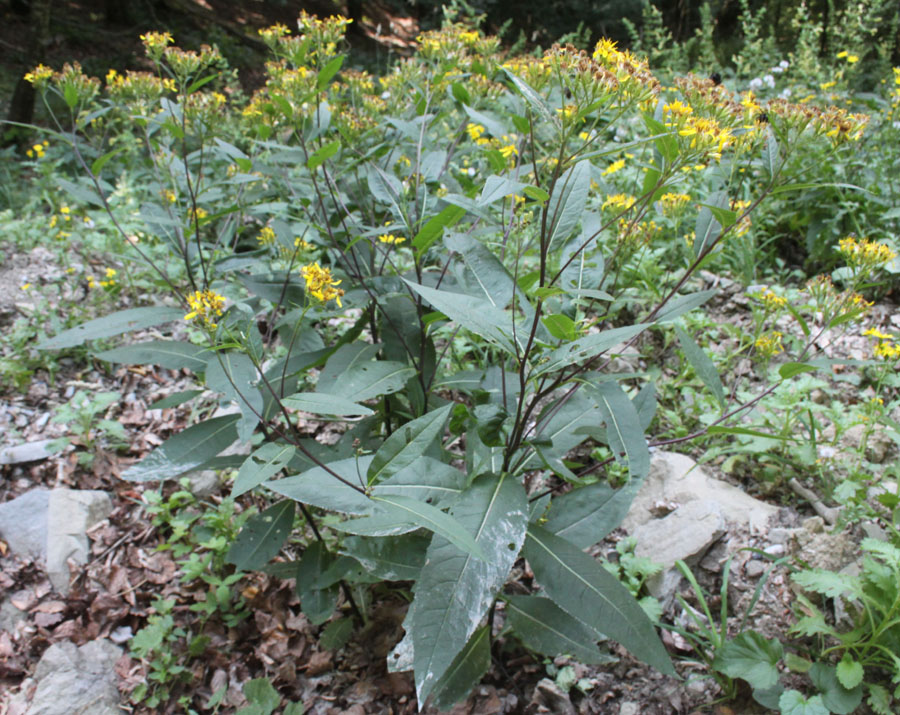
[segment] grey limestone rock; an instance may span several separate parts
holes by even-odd
[[[68,641],[51,645],[45,652],[37,666],[34,676],[38,686],[26,715],[118,715],[124,711],[119,705],[119,695],[115,665],[123,650],[103,638],[85,644],[80,647]]]

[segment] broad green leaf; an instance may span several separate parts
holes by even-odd
[[[443,711],[450,709],[452,705],[464,698],[472,691],[490,667],[491,661],[489,627],[486,625],[476,630],[463,648],[456,656],[444,675],[434,687],[432,694],[432,705]]]
[[[258,709],[257,712],[261,715],[269,715],[277,709],[281,703],[281,697],[277,691],[272,685],[267,677],[261,677],[245,682],[242,688],[244,695],[250,703]]]
[[[426,552],[431,538],[415,534],[405,534],[398,536],[389,536],[374,538],[352,536],[343,538],[341,552],[353,557],[371,573],[380,578],[389,581],[416,580],[425,561]]]
[[[895,715],[891,710],[892,697],[890,691],[883,686],[868,682],[867,686],[869,694],[866,700],[867,703],[877,715]]]
[[[453,404],[449,403],[444,407],[432,411],[396,429],[385,441],[375,454],[368,470],[368,485],[375,484],[409,466],[422,456],[425,452],[440,435]]]
[[[281,401],[285,407],[313,414],[337,416],[366,416],[374,414],[374,411],[351,400],[334,395],[318,392],[300,392],[285,398]]]
[[[461,551],[442,534],[434,537],[427,553],[427,559],[417,582],[412,627],[416,687],[420,704],[424,702],[443,676],[448,672],[455,658],[475,631],[499,590],[505,582],[522,546],[527,520],[527,502],[523,486],[511,476],[483,475],[475,480],[453,507],[452,514],[467,534],[473,534],[478,550],[488,555],[482,559]]]
[[[318,148],[309,158],[307,162],[307,168],[314,170],[328,159],[335,155],[340,148],[341,144],[339,140],[335,140]]]
[[[176,370],[186,368],[196,373],[205,371],[208,357],[205,348],[185,342],[162,340],[154,340],[120,347],[94,354],[98,359],[110,362],[135,365],[157,365],[163,368]]]
[[[258,378],[258,371],[249,356],[243,353],[234,351],[217,351],[208,359],[205,378],[208,388],[221,393],[236,403],[241,411],[242,417],[237,426],[239,439],[244,443],[249,440],[263,413],[264,401],[261,392],[254,384]]]
[[[732,678],[740,678],[748,682],[753,689],[766,690],[777,684],[779,673],[777,666],[783,655],[783,647],[777,638],[767,639],[755,631],[745,631],[725,643],[716,653],[713,666],[716,670]]]
[[[476,110],[469,106],[464,106],[463,109],[473,122],[484,126],[489,133],[498,140],[509,133],[502,123],[496,119],[493,115]]]
[[[393,361],[371,361],[357,362],[346,370],[333,385],[329,386],[329,393],[354,401],[359,402],[383,395],[398,392],[404,388],[408,379],[415,375],[415,370],[402,363]]]
[[[581,364],[617,346],[639,334],[649,326],[649,324],[640,323],[635,325],[611,329],[585,336],[574,341],[569,344],[551,351],[529,377],[534,377],[553,372],[576,363]]]
[[[325,589],[316,589],[311,586],[322,572],[327,570],[333,559],[323,542],[316,540],[308,546],[297,566],[296,579],[296,588],[302,611],[313,625],[320,625],[329,619],[337,604],[338,592],[339,588],[336,584]]]
[[[351,484],[363,487],[367,469],[372,459],[372,455],[340,460],[310,469],[301,474],[278,480],[265,482],[264,486],[277,493],[299,502],[321,508],[354,515],[361,515],[371,512],[375,505],[364,493],[355,489],[333,475],[336,474]]]
[[[655,318],[655,323],[664,323],[669,322],[694,309],[702,305],[719,292],[715,288],[686,295],[677,296],[668,302],[657,314]]]
[[[535,596],[510,595],[504,597],[507,603],[506,612],[508,625],[512,628],[515,636],[532,651],[552,657],[567,653],[580,663],[589,664],[601,664],[614,662],[615,658],[600,651],[596,644],[598,638],[597,633],[561,609],[549,599]]]
[[[511,302],[514,296],[515,283],[505,266],[485,245],[468,234],[452,233],[444,237],[444,243],[447,248],[461,256],[468,270],[462,275],[465,281],[472,284],[466,292],[476,298],[486,301],[496,308],[503,309]]]
[[[236,497],[271,479],[286,466],[296,453],[296,447],[289,445],[270,442],[264,444],[247,457],[241,466],[233,485],[231,495]]]
[[[634,655],[663,673],[671,675],[675,673],[673,666],[647,615],[629,591],[610,573],[576,546],[532,523],[528,528],[524,554],[535,574],[536,579],[550,598],[564,610],[600,633],[617,641]]]
[[[779,374],[782,379],[789,379],[801,373],[814,372],[820,369],[814,365],[806,363],[794,362],[789,362],[779,366]]]
[[[576,488],[567,493],[553,499],[544,529],[572,543],[584,550],[600,541],[621,524],[629,509],[643,482],[642,478],[632,478],[626,485],[618,489],[614,489],[605,482],[598,482],[585,486]]]
[[[330,355],[325,366],[320,373],[316,385],[317,390],[327,394],[336,394],[334,390],[340,381],[340,377],[351,368],[359,364],[373,360],[381,348],[380,345],[358,341],[342,345]]]
[[[125,150],[128,146],[121,146],[104,154],[93,161],[91,165],[91,172],[94,176],[99,175],[106,163],[118,154]]]
[[[292,528],[296,507],[293,501],[283,500],[270,507],[261,513],[250,517],[227,552],[226,561],[235,565],[239,571],[257,570],[266,564],[278,553]]]
[[[384,171],[376,166],[372,166],[368,175],[368,187],[373,196],[380,201],[392,207],[394,218],[398,220],[402,219],[403,213],[399,203],[404,192],[400,181],[394,176]]]
[[[88,203],[100,208],[104,208],[104,203],[92,185],[87,186],[78,184],[57,176],[56,181],[58,185],[75,199],[82,203]],[[84,180],[89,181],[86,177]]]
[[[677,338],[687,359],[702,382],[714,395],[722,408],[726,405],[723,385],[718,372],[713,362],[688,333],[683,330],[678,324],[674,326]]]
[[[584,211],[590,187],[590,177],[591,165],[589,161],[583,160],[574,165],[560,176],[554,185],[551,197],[547,207],[551,250],[558,250],[570,236],[578,224]]]
[[[537,186],[528,185],[523,188],[523,192],[528,198],[541,203],[549,200],[550,194],[545,190]]]
[[[829,715],[829,711],[825,706],[820,695],[813,696],[808,699],[803,696],[799,691],[791,689],[784,692],[779,699],[778,706],[782,715]]]
[[[511,341],[506,331],[512,329],[512,317],[486,300],[480,300],[468,295],[433,289],[406,280],[409,286],[436,309],[464,328],[495,342],[508,353],[515,354]]]
[[[670,165],[677,158],[679,153],[677,141],[673,131],[670,131],[663,123],[656,120],[648,114],[645,114],[643,118],[647,127],[651,134],[656,135],[654,142],[657,149],[667,165]]]
[[[777,139],[770,125],[766,127],[766,139],[763,151],[764,162],[770,178],[774,178],[779,168],[779,147]]]
[[[38,349],[60,349],[78,346],[89,340],[105,338],[136,330],[152,327],[184,318],[184,313],[181,309],[163,306],[153,306],[123,310],[82,324],[58,334],[38,344]]]
[[[419,529],[420,525],[413,521],[407,512],[391,510],[377,506],[370,516],[348,520],[331,525],[333,529],[346,533],[367,537],[384,537],[404,535]]]
[[[396,495],[383,495],[372,498],[377,502],[382,510],[395,514],[400,518],[405,518],[410,522],[435,533],[454,545],[458,549],[481,560],[487,559],[485,552],[459,522],[457,519],[436,508],[412,498]]]
[[[820,694],[824,705],[835,715],[849,715],[855,711],[862,701],[863,691],[861,682],[863,677],[863,666],[847,656],[844,675],[850,675],[850,682],[856,681],[851,687],[845,687],[840,680],[840,663],[837,669],[831,664],[820,662],[814,663],[808,671],[808,675]],[[845,663],[843,659],[841,664]]]
[[[515,194],[522,190],[526,184],[504,176],[494,175],[487,177],[477,202],[480,207],[484,207],[502,199],[511,194]]]
[[[408,497],[435,506],[445,507],[462,493],[467,476],[461,470],[430,457],[423,456],[376,485],[372,492],[374,496],[391,494]]]
[[[208,420],[192,426],[172,436],[138,463],[133,465],[121,475],[124,480],[137,482],[160,481],[179,476],[198,467],[217,455],[235,442],[238,438],[237,429],[238,415],[228,415]]]
[[[573,320],[567,316],[562,314],[544,315],[541,319],[544,325],[552,336],[557,339],[571,341],[577,338],[576,326]]]
[[[466,214],[465,209],[455,205],[448,205],[425,223],[412,240],[412,246],[419,252],[426,251],[434,241],[441,237],[444,228],[453,226]]]
[[[650,465],[650,454],[637,412],[633,404],[617,382],[607,381],[591,386],[590,392],[598,397],[598,405],[603,415],[608,443],[618,463],[627,466],[632,478],[644,478],[648,472]]]

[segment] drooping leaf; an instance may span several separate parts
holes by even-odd
[[[270,561],[279,551],[290,533],[296,508],[291,500],[282,500],[261,513],[250,517],[227,552],[226,561],[235,565],[238,570],[243,571],[257,570]]]
[[[715,288],[686,295],[676,296],[665,305],[657,314],[655,318],[656,323],[664,323],[673,321],[682,315],[702,305],[719,292]]]
[[[702,382],[715,396],[721,407],[725,407],[725,398],[723,385],[720,376],[713,362],[688,333],[683,330],[678,324],[674,326],[677,338],[687,359]]]
[[[372,538],[353,536],[347,537],[343,540],[341,550],[355,559],[371,573],[379,578],[389,581],[416,580],[425,561],[426,551],[430,542],[430,538],[416,534],[406,534],[402,535]]]
[[[232,488],[232,497],[236,497],[271,479],[286,466],[296,453],[296,448],[291,445],[270,442],[264,444],[247,457],[241,466]]]
[[[206,370],[206,384],[211,389],[222,393],[238,405],[242,416],[237,425],[239,439],[244,443],[249,440],[263,413],[264,403],[262,394],[254,384],[258,378],[257,369],[248,355],[234,351],[218,351],[209,358]]]
[[[148,409],[166,409],[176,407],[189,401],[202,394],[205,391],[197,389],[198,390],[188,390],[176,392],[149,405]]]
[[[432,243],[441,237],[444,228],[452,227],[454,225],[465,216],[465,209],[454,205],[448,205],[425,223],[412,240],[412,245],[418,252],[422,252],[428,249]]]
[[[207,362],[206,349],[186,342],[162,340],[156,340],[124,346],[101,352],[95,353],[96,358],[109,362],[136,365],[157,365],[163,368],[175,370],[186,368],[196,373],[205,371]]]
[[[363,489],[365,472],[371,461],[371,455],[331,462],[323,466],[317,466],[300,474],[265,483],[266,487],[277,493],[299,502],[343,513],[359,515],[372,511],[375,505],[365,494],[349,485],[359,485]],[[335,474],[345,480],[338,479]]]
[[[310,170],[314,170],[337,153],[340,148],[341,144],[339,140],[335,140],[318,148],[307,160],[307,166]]]
[[[550,510],[544,528],[551,533],[572,543],[583,550],[603,539],[623,521],[643,482],[642,478],[633,478],[624,486],[616,490],[603,481],[574,489],[567,493],[552,500]]]
[[[723,191],[718,191],[710,195],[705,205],[701,207],[695,226],[695,236],[693,244],[694,255],[698,257],[704,254],[720,235],[722,230],[722,224],[716,218],[710,207],[727,209],[729,204],[727,192]]]
[[[382,510],[395,515],[398,519],[405,519],[411,523],[440,535],[460,550],[483,561],[487,558],[486,554],[459,521],[450,515],[432,506],[409,497],[385,494],[372,498]]]
[[[333,558],[326,548],[323,542],[317,540],[308,546],[297,566],[296,579],[296,588],[302,611],[313,625],[319,625],[328,620],[337,604],[338,592],[339,588],[336,584],[324,589],[313,588],[314,583],[320,574],[324,572],[332,562]]]
[[[639,334],[650,325],[641,323],[607,330],[580,338],[564,346],[551,351],[541,363],[530,375],[535,377],[556,371],[572,364],[582,363],[607,351]]]
[[[484,625],[473,633],[464,647],[456,656],[444,675],[435,686],[432,692],[432,704],[443,712],[470,693],[488,670],[491,663],[489,627]]]
[[[124,333],[151,327],[178,320],[182,320],[184,316],[183,310],[164,306],[154,306],[128,309],[92,320],[62,332],[38,344],[37,349],[61,349],[82,345],[87,341],[115,336]]]
[[[402,363],[391,361],[374,360],[355,363],[345,371],[333,385],[329,386],[329,393],[357,402],[368,400],[382,395],[396,393],[405,387],[407,380],[415,374],[415,370]]]
[[[755,689],[766,690],[774,686],[778,681],[778,670],[777,665],[783,655],[783,647],[778,639],[767,639],[755,631],[745,631],[724,644],[717,652],[713,664],[716,670],[730,677],[744,679]]]
[[[442,432],[453,403],[449,403],[445,406],[432,411],[397,428],[375,453],[367,473],[369,485],[375,484],[409,466],[423,455]]]
[[[550,598],[568,613],[604,635],[617,641],[635,656],[665,674],[674,674],[674,668],[649,619],[632,594],[610,573],[576,546],[532,523],[528,528],[524,552],[537,580]]]
[[[598,638],[597,633],[561,609],[550,599],[534,596],[511,595],[504,597],[507,603],[506,612],[509,625],[518,639],[531,650],[552,657],[564,654],[570,655],[579,662],[586,664],[600,664],[614,662],[615,658],[600,651],[596,644]]]
[[[806,363],[794,362],[789,362],[779,366],[779,374],[782,379],[789,379],[799,374],[810,372],[814,372],[819,369],[817,366]]]
[[[633,404],[617,382],[607,381],[591,386],[591,392],[595,394],[599,400],[598,405],[603,414],[608,442],[617,462],[627,466],[632,479],[645,477],[650,468],[650,454],[637,412]]]
[[[313,414],[336,416],[366,416],[374,414],[374,411],[349,399],[321,392],[299,392],[282,399],[285,407]]]
[[[483,475],[475,480],[453,507],[452,515],[473,537],[480,550],[489,555],[484,559],[476,559],[471,554],[462,552],[442,535],[435,535],[427,553],[427,559],[417,582],[412,625],[416,688],[420,702],[424,702],[440,680],[450,668],[455,658],[475,631],[497,593],[505,582],[522,546],[527,520],[527,502],[523,486],[511,476]]]
[[[238,415],[226,415],[196,424],[172,436],[138,463],[133,465],[122,474],[122,478],[128,481],[160,481],[173,478],[198,467],[217,455],[235,442],[238,438],[237,429]]]
[[[542,120],[546,123],[552,122],[555,118],[547,102],[526,82],[506,68],[501,68],[507,76],[533,109],[538,112]]]
[[[550,250],[558,250],[574,231],[580,220],[586,204],[590,187],[591,162],[583,160],[571,167],[560,176],[555,185],[547,208],[549,220]]]

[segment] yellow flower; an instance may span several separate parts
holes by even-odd
[[[467,133],[472,140],[477,142],[482,136],[485,130],[483,126],[479,124],[469,123],[466,128]]]
[[[184,321],[190,321],[199,318],[205,325],[211,329],[216,329],[216,324],[214,321],[214,317],[222,315],[225,302],[224,297],[211,290],[207,289],[202,291],[196,291],[186,297],[191,311],[184,316]]]
[[[850,267],[855,268],[872,269],[892,261],[898,255],[888,245],[875,242],[865,238],[860,239],[850,236],[839,241],[839,251]]]
[[[160,59],[167,46],[174,42],[172,35],[168,32],[150,32],[139,36],[145,48],[145,52],[147,56],[156,61]]]
[[[894,345],[888,342],[879,342],[873,349],[873,355],[878,358],[888,361],[894,361],[900,358],[900,346]]]
[[[669,192],[664,194],[659,198],[663,213],[667,215],[676,214],[691,200],[690,195],[682,193]]]
[[[105,270],[105,274],[108,279],[113,278],[116,276],[117,272],[115,269],[108,267]]]
[[[323,268],[317,262],[301,267],[300,271],[306,282],[307,293],[319,301],[324,302],[335,300],[338,307],[342,307],[341,298],[344,294],[344,290],[333,287],[341,284],[340,280],[334,281],[329,268]]]
[[[758,294],[754,296],[762,302],[764,307],[767,311],[773,312],[787,305],[787,300],[783,297],[777,295],[768,289],[765,293]]]
[[[635,197],[624,194],[616,194],[614,195],[608,195],[601,208],[605,209],[609,207],[618,208],[625,210],[629,209],[635,204]]]
[[[392,234],[386,234],[378,237],[379,241],[386,244],[399,245],[407,240],[403,237],[398,237]]]
[[[177,195],[172,189],[167,189],[162,192],[163,197],[167,202],[171,203],[175,203],[177,199]]]
[[[620,159],[610,164],[606,169],[601,172],[601,175],[604,176],[612,174],[624,168],[625,164],[625,159]]]
[[[508,159],[513,156],[518,154],[517,148],[512,144],[508,144],[510,145],[501,146],[499,150],[504,159]]]
[[[784,349],[782,343],[783,334],[778,331],[771,331],[760,336],[756,339],[755,344],[756,349],[760,356],[764,358],[770,358],[777,354],[781,353]]]
[[[64,215],[69,215],[71,211],[70,207],[69,207],[65,205],[60,208],[60,213]]]
[[[878,329],[874,328],[866,329],[862,334],[865,336],[875,337],[879,340],[888,340],[892,341],[895,339],[893,335],[882,333]]]
[[[845,50],[837,53],[836,58],[838,59],[842,59],[848,57],[849,52]]]
[[[29,290],[32,286],[32,284],[30,283],[26,283],[21,286],[21,290],[25,291]]]
[[[25,80],[30,83],[36,88],[39,88],[46,84],[47,82],[54,74],[52,69],[42,64],[40,64],[24,76]]]
[[[276,236],[274,231],[271,227],[267,226],[260,230],[257,240],[261,246],[268,246],[273,245],[276,241]]]

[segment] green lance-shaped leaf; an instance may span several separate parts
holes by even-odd
[[[627,466],[632,477],[643,478],[648,473],[650,465],[650,454],[637,412],[633,404],[617,382],[607,381],[591,386],[590,392],[596,396],[607,428],[606,433],[608,442],[617,462]]]
[[[764,164],[771,178],[775,177],[778,171],[780,160],[780,151],[777,139],[771,126],[767,126],[766,137],[763,154],[764,160]]]
[[[205,348],[185,342],[162,340],[154,340],[120,347],[94,354],[98,359],[110,362],[133,365],[156,365],[166,369],[176,370],[186,368],[196,373],[205,371],[208,357]]]
[[[468,295],[433,289],[406,280],[409,286],[439,311],[464,328],[494,342],[510,354],[516,354],[507,332],[512,330],[512,317],[486,300],[482,300]]]
[[[273,491],[296,501],[329,510],[356,515],[368,514],[376,506],[367,496],[336,478],[335,473],[352,484],[364,485],[364,477],[373,456],[369,455],[361,457],[344,459],[329,463],[325,467],[315,467],[297,475],[278,480],[265,482],[265,486]]]
[[[258,378],[257,369],[248,355],[233,351],[219,351],[209,358],[206,371],[206,382],[208,387],[223,394],[236,403],[241,411],[242,417],[237,426],[239,438],[242,442],[248,442],[262,415],[264,406],[263,396],[254,384]]]
[[[578,224],[584,211],[590,187],[590,175],[591,165],[589,161],[585,160],[576,164],[561,175],[555,185],[548,206],[550,245],[551,250],[559,249],[570,236]]]
[[[479,624],[499,590],[505,582],[523,543],[527,520],[527,502],[523,486],[511,476],[484,475],[477,478],[452,509],[452,514],[474,537],[477,544],[488,556],[484,561],[462,552],[446,539],[436,535],[432,541],[416,587],[415,604],[412,625],[415,680],[420,704],[424,702],[451,665]]]
[[[726,405],[723,385],[718,372],[713,362],[688,333],[683,330],[678,324],[674,326],[677,338],[687,359],[702,382],[714,395],[722,408]]]
[[[291,531],[296,507],[293,501],[283,500],[270,507],[261,513],[253,516],[247,521],[226,555],[226,561],[235,565],[238,570],[246,571],[259,569],[271,560],[278,552]]]
[[[315,541],[307,547],[297,567],[296,578],[296,590],[301,603],[301,609],[313,625],[320,625],[328,620],[337,604],[339,586],[335,584],[324,589],[319,589],[312,587],[316,580],[331,565],[333,558],[322,541]]]
[[[337,153],[341,145],[340,141],[335,140],[318,148],[310,157],[307,162],[307,167],[312,170],[315,169]]]
[[[506,176],[492,175],[486,179],[482,192],[477,201],[478,205],[482,207],[487,206],[512,194],[517,193],[527,185],[522,182],[511,179]]]
[[[717,191],[710,196],[707,203],[703,205],[698,215],[695,226],[695,236],[693,244],[694,256],[700,257],[719,236],[722,230],[722,225],[715,215],[711,207],[728,209],[728,197],[726,191]]]
[[[511,595],[504,597],[507,603],[506,611],[508,622],[516,637],[531,650],[552,657],[563,654],[571,655],[579,662],[586,664],[599,664],[612,662],[616,659],[600,651],[596,644],[598,637],[597,633],[578,620],[561,609],[550,599],[534,596]]]
[[[336,416],[366,416],[374,414],[373,410],[346,398],[319,392],[299,392],[285,398],[281,401],[285,407],[313,414]]]
[[[372,485],[400,471],[422,456],[441,433],[453,403],[443,406],[397,428],[376,452],[368,470],[368,484]]]
[[[461,470],[430,457],[423,456],[376,485],[372,492],[373,496],[386,495],[397,495],[415,499],[430,505],[446,507],[462,493],[467,475]]]
[[[232,488],[232,497],[236,497],[271,479],[286,466],[296,453],[296,448],[291,445],[274,443],[270,442],[264,444],[247,457],[241,466]]]
[[[550,598],[559,606],[598,632],[617,641],[637,657],[665,674],[675,675],[674,668],[650,621],[634,597],[616,578],[576,546],[532,523],[528,529],[524,553],[539,583]]]
[[[604,538],[623,521],[643,482],[642,478],[633,478],[624,486],[616,490],[603,481],[574,489],[563,495],[552,500],[551,507],[544,528],[559,537],[567,540],[582,549],[586,549]]]
[[[331,394],[358,402],[397,392],[404,388],[408,379],[415,374],[415,370],[402,363],[393,361],[371,361],[357,362],[349,367],[329,389]]]
[[[605,352],[637,335],[650,326],[642,323],[603,331],[599,333],[588,335],[552,351],[529,376],[534,377],[553,372],[573,364],[581,363]]]
[[[168,439],[138,463],[133,465],[122,474],[122,478],[129,481],[160,481],[176,477],[200,466],[223,451],[238,439],[237,429],[238,415],[228,415],[211,419],[189,427]]]
[[[450,542],[460,550],[481,560],[487,559],[486,554],[465,528],[452,516],[432,506],[408,497],[393,495],[382,495],[372,499],[379,505],[379,511],[398,520],[403,519],[410,523],[438,534]],[[378,517],[380,512],[376,512],[372,518]]]
[[[672,321],[684,314],[702,305],[719,292],[714,289],[711,289],[686,295],[678,296],[669,301],[657,315],[655,321],[657,323],[664,323]]]
[[[317,87],[319,90],[323,90],[340,69],[344,59],[343,54],[335,57],[324,66],[319,72],[317,78]]]
[[[435,686],[432,695],[432,704],[443,712],[469,694],[488,670],[491,663],[489,626],[485,625],[474,632],[464,647],[457,655],[444,675]]]
[[[451,227],[464,217],[466,212],[464,208],[454,205],[448,205],[436,215],[431,218],[425,223],[412,240],[412,245],[418,252],[422,252],[428,249],[432,243],[441,237],[444,228]]]
[[[165,323],[184,319],[184,310],[175,308],[162,306],[134,308],[117,312],[82,324],[62,332],[38,344],[38,349],[60,349],[78,346],[89,340],[105,338],[136,330],[152,327]]]
[[[390,581],[416,580],[425,561],[426,552],[431,538],[417,534],[405,534],[398,536],[390,536],[375,538],[352,536],[343,539],[341,553],[351,556],[370,572],[379,578]]]
[[[766,690],[775,686],[778,682],[779,673],[777,665],[783,654],[782,643],[777,638],[767,639],[755,631],[746,631],[725,643],[717,652],[712,665],[716,670],[732,678],[740,678],[746,681],[755,689]]]
[[[505,68],[501,68],[507,76],[533,109],[537,111],[545,123],[553,122],[555,118],[554,115],[546,101],[526,82]]]

